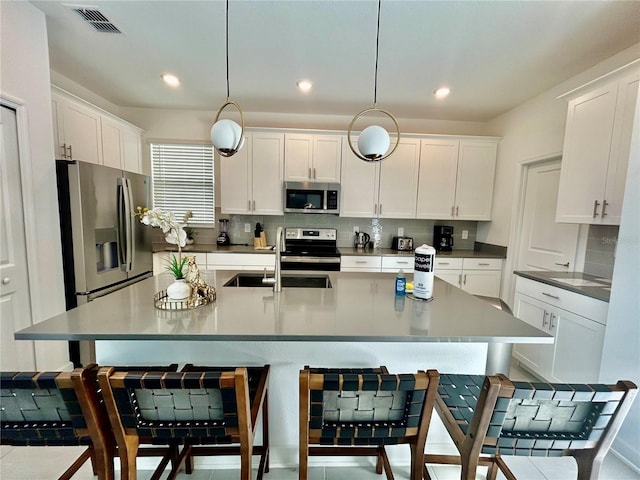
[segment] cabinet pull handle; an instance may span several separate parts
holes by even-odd
[[[464,274],[463,285],[466,285],[467,275],[468,274]]]
[[[377,215],[377,204],[374,204],[374,215]]]
[[[314,166],[313,171],[313,178],[315,181],[316,177],[316,169]]]
[[[543,318],[543,322],[542,326],[544,329],[549,322],[547,321],[547,317],[549,314],[549,312],[544,311]]]
[[[601,216],[604,218],[607,214],[606,212],[606,208],[609,204],[610,203],[605,200],[603,200],[602,212]]]
[[[555,265],[562,266],[567,268],[571,265],[570,264],[569,262],[563,263],[557,263],[556,261]]]
[[[357,261],[354,263],[359,264],[365,264],[368,262],[364,261]]]
[[[456,216],[459,216],[459,206],[456,206],[456,211],[455,209],[456,213]]]
[[[553,298],[557,300],[561,299],[560,298],[560,297],[546,292],[542,292],[543,295]]]
[[[397,264],[401,264],[405,265],[410,263],[407,261],[396,261]]]
[[[66,158],[73,159],[72,151],[72,147],[73,146],[69,145],[67,147],[69,154],[68,152],[68,157]]]
[[[594,200],[593,214],[593,218],[596,218],[598,215],[597,211],[598,207],[601,204],[596,200]]]
[[[62,144],[64,145],[61,145],[62,152],[61,156],[63,157],[61,158],[66,158],[66,144]]]
[[[458,282],[459,286],[462,286],[462,274],[459,274],[459,277]]]
[[[554,329],[555,329],[556,325],[555,320],[557,317],[555,314],[551,313],[550,316],[550,322],[549,329],[550,331]]]
[[[489,263],[478,263],[479,266],[488,266],[491,264]]]
[[[448,265],[451,263],[449,262],[439,262],[438,265]]]
[[[254,199],[253,201],[253,208],[254,212],[256,208],[256,203]]]
[[[311,180],[312,176],[312,170],[310,166],[308,169],[308,178],[310,178]]]
[[[452,217],[456,216],[454,214],[455,210],[455,206],[452,206],[451,209],[451,215]]]
[[[382,204],[379,204],[379,214],[382,215]]]

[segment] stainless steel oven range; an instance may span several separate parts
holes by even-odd
[[[285,228],[285,247],[281,257],[281,270],[305,270],[340,271],[340,253],[337,248],[337,230],[332,228]]]

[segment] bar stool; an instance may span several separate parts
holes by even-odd
[[[637,387],[632,382],[620,381],[613,385],[591,384],[553,384],[510,381],[506,376],[456,375],[442,374],[435,404],[438,413],[460,453],[459,456],[424,454],[424,479],[430,479],[426,465],[432,463],[457,464],[462,466],[461,480],[475,479],[478,465],[489,466],[488,479],[495,480],[499,468],[508,480],[517,479],[503,460],[502,455],[541,456],[572,456],[577,460],[579,480],[597,480],[603,461],[637,393]]]
[[[305,367],[300,373],[299,379],[300,397],[300,413],[299,479],[306,480],[308,475],[308,457],[337,455],[360,456],[377,456],[376,471],[380,475],[384,469],[388,480],[394,479],[384,445],[399,444],[409,444],[411,449],[411,480],[422,480],[422,458],[439,378],[438,372],[434,370],[412,374],[389,374],[385,367],[374,369],[322,369]]]

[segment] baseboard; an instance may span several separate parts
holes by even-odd
[[[616,439],[611,447],[610,452],[612,453],[623,463],[637,474],[640,476],[640,465],[634,464],[630,458],[634,456],[638,459],[637,445],[635,446],[630,445],[622,440]]]

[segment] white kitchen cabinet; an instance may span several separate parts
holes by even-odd
[[[381,271],[384,272],[392,272],[396,273],[402,270],[406,273],[414,273],[414,266],[415,256],[404,256],[394,255],[392,256],[382,256]]]
[[[142,173],[141,164],[141,151],[142,131],[138,128],[113,118],[102,116],[101,121],[102,151],[103,165],[137,173]]]
[[[353,255],[355,256],[342,255],[340,269],[341,272],[371,272],[380,273],[382,266],[382,258],[378,255]]]
[[[52,89],[52,103],[54,126],[54,138],[57,144],[56,149],[56,157],[61,159],[78,160],[103,165],[136,173],[144,173],[142,167],[142,130],[135,126],[92,105],[56,89]]]
[[[221,178],[220,187],[221,198],[220,202],[221,212],[229,214],[248,214],[283,215],[283,192],[284,134],[255,132],[246,133],[245,145],[235,156],[223,158],[219,157]]]
[[[240,253],[214,252],[212,253],[207,253],[207,264],[209,269],[224,270],[255,270],[262,271],[266,268],[268,271],[273,272],[275,268],[275,253],[263,253],[257,254],[245,253],[247,254]]]
[[[469,293],[482,296],[499,298],[500,294],[500,289],[503,261],[499,259],[465,258],[450,258],[436,255],[434,266],[434,274],[439,278]]]
[[[343,143],[341,186],[341,206],[340,215],[347,217],[410,218],[415,218],[416,199],[420,149],[419,139],[411,138],[401,138],[399,147],[392,156],[381,162],[365,162],[356,157],[350,149],[345,136]],[[352,141],[357,144],[357,137]]]
[[[637,97],[639,72],[636,66],[633,71],[590,87],[589,91],[578,90],[569,101],[556,214],[557,222],[619,225],[630,149],[634,114]]]
[[[171,261],[173,255],[177,256],[177,252],[165,251],[167,252],[155,252],[153,255],[153,274],[156,275],[167,272],[167,269]],[[207,269],[207,253],[185,252],[183,250],[182,254],[183,258],[187,255],[194,255],[198,269],[203,271]],[[186,274],[186,265],[184,271]]]
[[[340,182],[340,172],[342,152],[342,139],[341,135],[317,134],[309,134],[285,133],[285,181],[301,181],[332,182],[336,183]]]
[[[103,164],[102,150],[101,117],[99,112],[87,105],[68,97],[52,92],[52,104],[54,120],[54,133],[56,137],[56,157],[61,159],[78,160],[96,164]]]
[[[417,198],[416,217],[430,219],[481,220],[490,220],[497,153],[497,140],[479,140],[447,138],[448,139],[429,138],[421,140],[420,166]]]
[[[524,321],[555,336],[555,345],[527,345],[519,344],[514,346],[514,357],[539,376],[550,382],[597,382],[599,378],[599,369],[604,338],[606,316],[608,304],[589,297],[531,280],[518,277],[516,283],[516,294],[514,300],[514,315]],[[559,308],[559,304],[574,309],[574,311]]]

